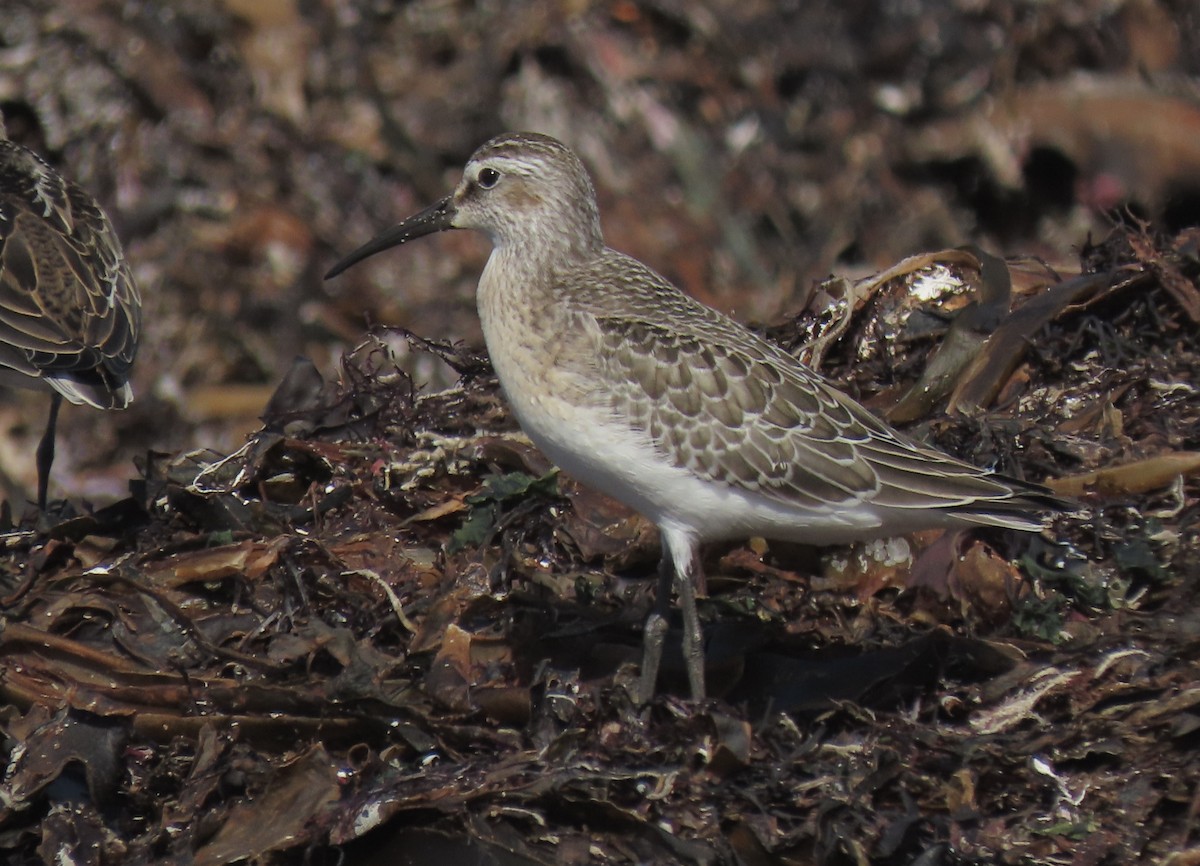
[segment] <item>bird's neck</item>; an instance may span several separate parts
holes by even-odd
[[[516,238],[492,238],[493,249],[480,280],[478,298],[481,314],[486,315],[483,307],[518,305],[529,309],[555,304],[558,295],[556,275],[576,268],[603,253],[603,242],[599,237],[574,232],[556,231],[552,232],[531,232]]]
[[[543,308],[553,303],[551,288],[555,257],[524,242],[499,243],[494,247],[481,275],[477,291],[477,303],[485,334],[504,323],[516,325],[525,320],[534,309]]]

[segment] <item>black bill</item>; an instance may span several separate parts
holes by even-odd
[[[410,240],[451,228],[451,221],[455,213],[451,197],[447,197],[406,219],[371,240],[337,262],[325,275],[325,279],[333,278],[357,263],[377,253]]]

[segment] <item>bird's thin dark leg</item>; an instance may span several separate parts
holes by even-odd
[[[646,623],[641,671],[636,698],[639,703],[646,703],[653,697],[667,630],[672,587],[677,588],[683,616],[683,631],[682,648],[692,699],[702,702],[706,696],[704,652],[702,630],[697,608],[695,583],[700,574],[698,559],[693,551],[681,570],[665,548],[659,568],[659,586],[654,608]]]
[[[662,557],[659,564],[658,585],[655,603],[644,627],[643,652],[640,677],[635,698],[639,704],[644,704],[652,698],[656,690],[657,678],[667,631],[672,588],[674,581],[674,566],[668,549],[664,546]]]
[[[55,451],[57,417],[62,403],[62,395],[54,390],[51,395],[51,404],[46,428],[36,452],[36,458],[38,477],[38,507],[41,512],[46,511],[50,470],[54,461]]]
[[[672,595],[676,578],[675,565],[671,556],[669,549],[664,546],[658,569],[658,584],[654,608],[653,612],[659,615],[666,621],[669,617]]]
[[[703,701],[706,697],[704,648],[702,630],[696,602],[696,581],[700,572],[698,557],[693,555],[682,570],[677,572],[677,577],[680,605],[683,617],[683,628],[682,649],[693,701]]]

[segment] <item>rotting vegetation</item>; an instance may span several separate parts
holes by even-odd
[[[5,862],[154,863],[645,863],[1188,863],[1197,860],[1197,500],[1197,210],[1199,29],[1194,2],[901,4],[595,3],[179,2],[11,0],[0,17],[0,100],[12,134],[93,192],[114,218],[148,305],[131,410],[83,420],[64,414],[57,482],[77,510],[10,527],[0,568],[0,714],[8,763],[0,791],[0,844]],[[518,436],[480,356],[364,320],[477,343],[471,296],[484,252],[461,238],[431,242],[322,286],[319,276],[343,252],[437,193],[478,142],[512,127],[548,131],[579,149],[595,176],[610,241],[741,320],[803,310],[767,332],[890,420],[962,457],[1059,486],[1081,504],[1038,537],[983,533],[821,551],[752,541],[708,550],[705,616],[714,704],[698,711],[671,696],[639,711],[627,701],[659,548],[651,527],[558,474]],[[0,450],[7,503],[18,503],[45,408],[23,417],[6,393],[0,415],[12,446]],[[678,694],[681,667],[668,658],[665,687]],[[997,256],[947,249],[970,239]]]
[[[322,384],[304,364],[287,381],[260,431],[232,456],[196,453],[150,462],[133,498],[8,539],[1,665],[11,763],[3,787],[3,845],[17,856],[96,845],[97,862],[331,862],[337,847],[358,858],[411,848],[448,859],[470,855],[516,862],[910,862],[1042,862],[1064,854],[1099,863],[1164,855],[1189,843],[1197,763],[1197,481],[1200,399],[1193,385],[1199,345],[1188,305],[1197,295],[1194,235],[1159,239],[1135,224],[1083,252],[1080,274],[1058,274],[956,251],[916,259],[847,290],[836,315],[804,316],[770,334],[822,356],[822,369],[882,411],[912,405],[912,387],[936,368],[955,411],[923,410],[909,426],[957,455],[1039,479],[1078,498],[1079,511],[1055,517],[1042,536],[982,531],[828,552],[751,542],[709,550],[709,680],[722,701],[698,709],[673,696],[639,709],[628,699],[658,551],[653,529],[634,514],[556,474],[513,428],[485,359],[452,346],[381,330],[345,359],[339,380]],[[452,389],[424,392],[393,364],[388,343],[398,336],[448,361],[462,377]],[[953,365],[945,350],[970,306],[989,296],[996,309]],[[666,661],[668,685],[681,686],[681,660]],[[984,274],[1008,276],[1008,288],[986,287]],[[1007,326],[1037,320],[1011,340]]]

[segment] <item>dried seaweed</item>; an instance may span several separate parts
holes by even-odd
[[[702,609],[709,624],[709,680],[723,702],[696,708],[669,697],[641,710],[628,698],[653,569],[653,533],[633,514],[570,482],[562,489],[502,415],[493,380],[473,364],[449,392],[423,392],[393,370],[376,338],[346,358],[340,379],[311,390],[310,407],[275,416],[230,458],[190,453],[151,467],[141,520],[76,534],[14,536],[5,560],[8,583],[0,661],[12,758],[2,787],[4,827],[41,830],[42,851],[65,850],[91,838],[110,862],[277,860],[334,846],[377,856],[399,844],[542,864],[574,849],[600,860],[763,861],[942,858],[1024,863],[1087,850],[1096,862],[1140,857],[1187,833],[1176,803],[1189,803],[1197,692],[1193,633],[1196,483],[1185,454],[1123,459],[1151,441],[1112,437],[1111,420],[1081,427],[1065,394],[1101,356],[1073,325],[1090,307],[1055,303],[1036,352],[1017,365],[1008,404],[929,426],[944,445],[976,458],[1009,412],[1022,412],[1013,460],[1032,452],[1082,499],[1080,512],[1057,519],[1052,542],[996,532],[993,538],[923,534],[898,545],[825,555],[823,572],[804,550],[754,543],[721,553]],[[1200,400],[1193,391],[1152,386],[1186,373],[1147,359],[1124,368],[1129,384],[1112,410],[1147,417],[1165,410],[1200,431]],[[1168,325],[1188,314],[1144,277],[1170,340],[1196,338]],[[1126,285],[1128,264],[1095,275],[1096,286]],[[1071,421],[1072,438],[1096,447],[1044,448]],[[101,816],[114,808],[137,833],[112,833]],[[859,311],[886,328],[889,306],[875,301]],[[682,687],[682,659],[667,656],[665,676]],[[860,387],[872,368],[893,379],[894,369],[856,364]],[[1144,326],[1131,316],[1116,331]]]
[[[0,20],[0,97],[10,132],[86,183],[113,213],[147,298],[148,324],[131,412],[68,422],[60,478],[70,502],[42,520],[8,516],[0,565],[0,721],[7,763],[0,789],[0,850],[11,863],[753,863],[1129,863],[1195,859],[1200,701],[1200,546],[1198,278],[1189,97],[1143,71],[1198,73],[1195,12],[1176,4],[919,9],[912,5],[634,5],[179,3],[84,3],[70,15],[50,0],[17,0]],[[594,170],[610,240],[741,319],[800,311],[765,332],[910,432],[962,457],[1056,487],[1080,504],[1041,534],[932,534],[826,551],[754,540],[707,549],[708,596],[702,602],[713,703],[689,705],[679,651],[663,660],[668,692],[643,709],[630,700],[659,547],[653,525],[553,469],[516,429],[479,345],[471,296],[485,248],[458,234],[324,285],[318,275],[342,251],[445,188],[445,173],[489,135],[517,124],[567,137]],[[16,490],[27,481],[17,445],[0,455]],[[42,421],[7,415],[16,438]]]

